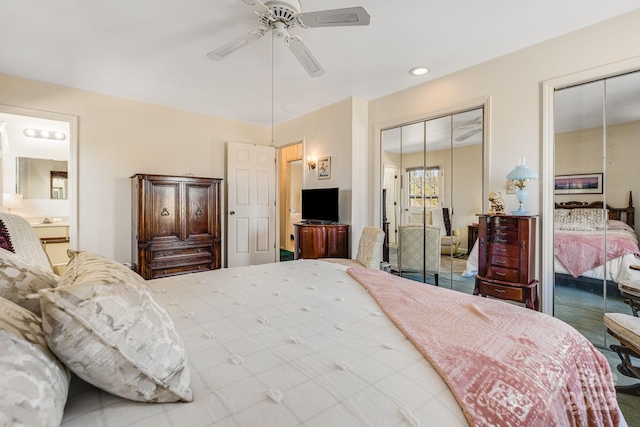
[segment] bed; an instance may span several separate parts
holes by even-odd
[[[640,273],[628,267],[639,263],[640,250],[638,246],[638,240],[634,230],[635,222],[635,209],[633,205],[632,193],[630,191],[628,206],[619,208],[606,205],[601,202],[570,202],[556,203],[554,217],[554,265],[557,279],[571,282],[573,278],[578,283],[590,283],[590,279],[605,280],[617,283],[640,278]],[[602,250],[606,238],[606,255]],[[600,216],[606,212],[606,218]]]
[[[58,403],[46,425],[81,426],[178,425],[201,426],[328,426],[373,425],[378,426],[463,425],[626,425],[616,401],[611,372],[604,356],[571,327],[552,317],[505,302],[476,297],[411,281],[381,271],[312,260],[303,260],[219,270],[145,281],[127,268],[97,255],[79,251],[70,253],[71,261],[59,283],[39,289],[42,330],[46,344],[35,343],[59,357],[49,356],[60,373],[58,381],[47,380],[38,387],[60,387],[50,393]],[[37,314],[19,313],[17,304],[7,303],[0,312],[14,311],[13,320],[20,315],[29,320],[21,325],[38,326]],[[64,387],[64,365],[72,370],[68,387]],[[88,383],[94,381],[110,393]],[[120,365],[112,366],[116,358],[122,358]],[[116,384],[120,375],[127,380]]]
[[[635,210],[630,191],[628,205],[624,207],[614,207],[607,205],[605,212],[603,202],[580,202],[576,201],[556,203],[554,214],[554,267],[557,282],[582,287],[601,289],[603,278],[611,284],[610,290],[617,291],[617,283],[640,279],[640,271],[628,268],[632,265],[640,264],[640,250],[634,228]],[[470,277],[477,275],[477,248],[475,243],[467,261],[467,266],[463,276]],[[603,249],[606,235],[607,246],[606,257]]]

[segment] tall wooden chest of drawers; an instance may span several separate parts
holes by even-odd
[[[478,242],[478,272],[475,283],[474,295],[490,296],[524,303],[529,308],[539,310],[539,300],[537,294],[537,287],[538,281],[534,278],[535,272],[535,249],[537,216],[480,215],[479,219]]]
[[[221,207],[220,203],[221,179],[137,174],[131,177],[132,191],[132,266],[145,280],[188,273],[221,268]]]

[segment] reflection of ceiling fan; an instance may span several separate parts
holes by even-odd
[[[208,58],[214,60],[221,60],[251,43],[261,38],[272,29],[274,37],[283,39],[291,51],[311,77],[320,77],[325,71],[299,36],[289,34],[288,30],[295,27],[309,28],[318,27],[349,26],[368,25],[370,21],[370,14],[362,7],[356,7],[300,13],[300,2],[296,0],[241,0],[247,4],[253,6],[260,22],[265,27],[256,29],[234,40],[207,54]]]
[[[470,129],[470,130],[463,134],[455,138],[455,141],[461,142],[482,131],[482,117],[478,117],[478,118],[465,122],[455,128],[455,130]]]

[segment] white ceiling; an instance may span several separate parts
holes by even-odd
[[[273,41],[267,36],[220,62],[210,61],[206,53],[258,27],[258,22],[250,7],[239,0],[155,0],[111,1],[61,0],[55,1],[21,0],[2,2],[0,33],[0,72],[28,78],[267,126],[284,122],[351,96],[369,100],[427,81],[639,8],[637,0],[543,0],[523,2],[508,0],[439,0],[301,0],[303,12],[363,5],[371,15],[371,25],[364,27],[347,27],[296,29],[291,33],[301,36],[325,69],[326,75],[315,79],[310,78],[280,40]],[[408,70],[417,65],[425,65],[432,71],[423,77],[409,76]]]

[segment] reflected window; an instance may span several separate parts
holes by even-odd
[[[413,207],[439,207],[440,179],[441,175],[439,166],[423,168],[421,167],[407,169],[408,195],[408,206]]]

